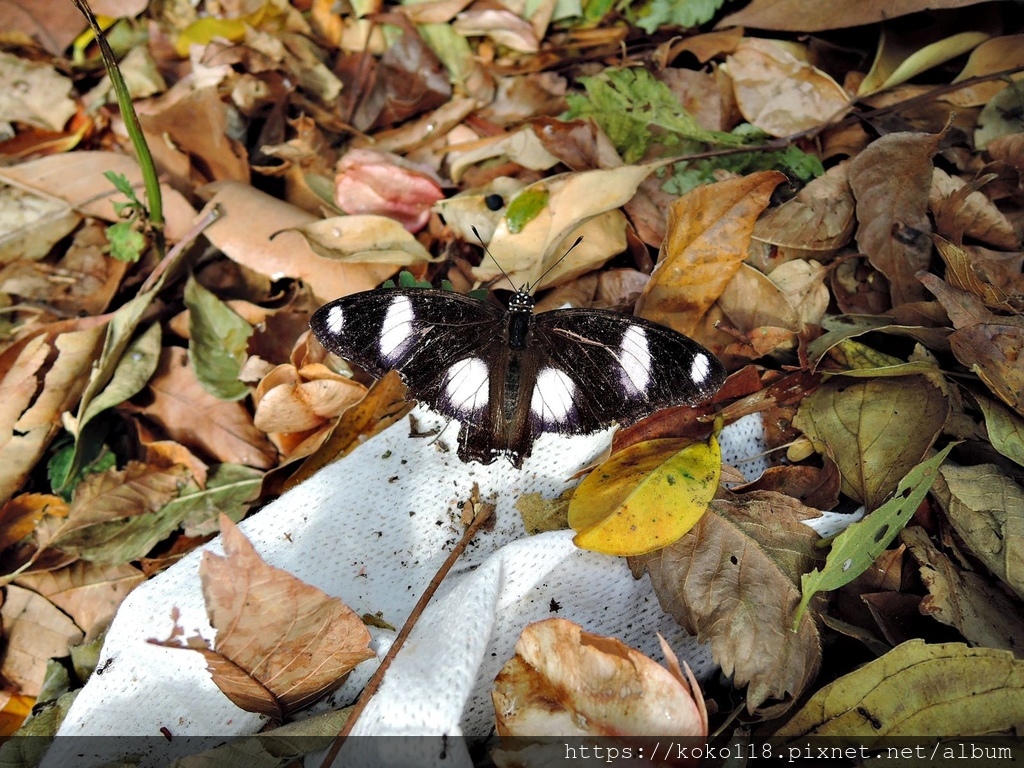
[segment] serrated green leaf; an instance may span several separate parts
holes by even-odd
[[[637,26],[652,35],[660,26],[667,26],[688,28],[697,27],[711,20],[727,0],[652,0],[641,7],[634,21]]]
[[[141,204],[131,183],[125,175],[111,171],[106,171],[103,175],[111,182],[116,189],[127,197],[131,201],[136,204]]]
[[[190,276],[184,291],[184,302],[190,313],[190,338],[188,354],[198,380],[205,390],[221,400],[238,400],[248,395],[249,389],[238,377],[247,356],[248,341],[254,330],[248,323]]]
[[[133,263],[137,262],[146,246],[146,241],[142,234],[134,227],[132,221],[126,220],[108,226],[106,232],[109,243],[110,255],[117,260],[128,263]]]
[[[867,570],[907,524],[935,481],[939,468],[956,443],[952,443],[929,459],[917,465],[899,482],[894,496],[863,519],[851,525],[834,539],[824,567],[803,575],[801,581],[801,601],[796,612],[793,626],[795,631],[810,600],[817,592],[835,590],[851,582]]]
[[[636,163],[643,158],[655,137],[651,125],[660,129],[657,138],[660,144],[681,152],[699,150],[703,144],[739,146],[745,143],[744,139],[729,133],[704,129],[682,105],[669,88],[644,69],[634,68],[617,70],[610,69],[598,76],[580,78],[579,82],[586,91],[586,95],[570,94],[566,96],[569,107],[568,118],[592,118],[609,137],[626,163]]]
[[[824,173],[824,167],[818,158],[792,146],[781,151],[763,152],[745,152],[674,165],[662,188],[665,192],[682,195],[700,185],[714,183],[717,179],[716,172],[727,171],[741,176],[765,170],[780,170],[792,178],[805,182]],[[749,144],[752,137],[746,137]]]

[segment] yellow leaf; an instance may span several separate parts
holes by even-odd
[[[569,505],[569,524],[577,533],[573,542],[581,548],[618,556],[640,555],[668,546],[680,538],[695,525],[704,513],[718,486],[721,464],[720,449],[714,433],[705,442],[687,445],[680,450],[681,441],[674,439],[653,440],[634,445],[620,452],[594,470],[578,487]]]

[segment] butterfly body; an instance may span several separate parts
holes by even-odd
[[[512,294],[507,311],[490,303],[448,291],[415,288],[368,291],[341,298],[322,307],[312,317],[311,328],[327,349],[356,363],[378,378],[395,368],[408,386],[409,396],[460,422],[459,459],[487,464],[504,455],[519,468],[539,433],[587,434],[614,424],[629,424],[663,407],[699,402],[717,391],[726,376],[720,362],[699,344],[663,326],[639,318],[602,310],[566,309],[534,314],[534,299],[525,289]]]

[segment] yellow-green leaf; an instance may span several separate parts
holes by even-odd
[[[1000,453],[1020,465],[1024,466],[1024,418],[1014,412],[998,401],[978,395],[976,399],[983,414],[989,438],[993,448]]]
[[[824,567],[803,575],[801,581],[801,601],[797,609],[793,626],[797,627],[804,610],[814,594],[820,591],[835,590],[851,582],[870,567],[875,560],[890,544],[909,521],[935,481],[939,467],[953,448],[955,443],[915,467],[900,481],[893,497],[862,520],[849,526],[846,530],[834,539]]]
[[[923,375],[847,380],[834,377],[802,402],[794,422],[815,444],[816,449],[822,452],[828,447],[840,469],[844,493],[864,503],[869,510],[875,509],[892,493],[900,479],[922,460],[946,421],[950,406],[944,394]]]
[[[239,378],[241,368],[247,357],[248,341],[253,332],[253,328],[214,294],[203,287],[194,277],[190,277],[184,289],[184,302],[189,311],[189,327],[190,337],[188,354],[198,380],[205,390],[221,400],[238,400],[248,395],[249,389]]]
[[[1024,721],[1024,661],[1018,660],[1008,651],[969,647],[961,643],[926,644],[923,640],[914,639],[900,645],[881,657],[819,689],[796,714],[772,737],[775,742],[800,739],[810,736],[838,736],[868,738],[938,734],[949,737],[1010,731]]]
[[[628,556],[644,554],[672,544],[693,527],[705,512],[717,489],[721,465],[721,452],[713,433],[706,442],[690,444],[680,449],[681,441],[675,439],[653,440],[631,446],[596,468],[578,487],[569,505],[569,524],[577,533],[573,541],[579,547],[611,555]]]

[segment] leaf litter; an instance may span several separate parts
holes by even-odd
[[[1022,29],[995,5],[972,2],[890,4],[852,3],[821,16],[795,3],[627,3],[619,20],[595,7],[557,18],[476,4],[391,6],[374,22],[323,3],[240,3],[238,7],[94,3],[111,17],[108,32],[163,182],[164,238],[180,248],[169,260],[143,217],[121,221],[128,186],[142,200],[143,180],[93,37],[67,3],[39,2],[32,13],[0,7],[0,20],[20,36],[0,53],[0,69],[25,86],[1,99],[0,176],[0,580],[3,584],[3,734],[16,730],[33,696],[55,704],[28,722],[44,733],[59,721],[57,659],[96,639],[130,589],[221,530],[232,557],[204,561],[204,581],[214,625],[241,622],[202,651],[234,699],[281,719],[338,684],[347,665],[366,656],[362,622],[255,561],[230,524],[405,414],[400,385],[386,380],[373,385],[306,336],[306,318],[321,302],[378,285],[404,267],[431,283],[447,277],[459,291],[502,286],[484,244],[516,284],[544,278],[539,302],[630,310],[692,336],[720,356],[734,376],[710,404],[660,413],[620,435],[615,448],[642,454],[645,436],[710,454],[701,421],[762,413],[773,467],[726,492],[702,453],[683,516],[649,489],[680,468],[647,459],[645,477],[630,478],[621,452],[607,464],[618,510],[593,506],[584,482],[573,503],[586,514],[597,550],[633,555],[634,572],[648,571],[665,612],[709,644],[727,680],[708,686],[712,731],[738,699],[766,737],[928,732],[957,736],[1018,726],[1022,545],[1024,410],[1023,143],[1019,118]],[[596,716],[581,696],[600,679],[591,650],[633,659],[622,645],[561,624],[557,643],[526,627],[515,660],[546,642],[561,709],[519,711],[516,733],[549,733]],[[235,605],[248,596],[285,623],[298,595],[320,605],[314,625],[336,632],[317,641],[284,632],[262,660],[243,649],[263,628]],[[804,523],[826,512],[852,513],[860,505],[866,518],[826,543]],[[220,214],[190,250],[196,205]],[[639,693],[646,706],[676,696],[660,683]],[[623,507],[673,529],[636,529]],[[349,661],[312,668],[355,641]],[[506,676],[495,683],[496,702],[522,682]],[[612,716],[619,733],[647,727]],[[584,243],[544,275],[581,233]],[[873,566],[902,578],[873,579]],[[833,681],[816,689],[823,666]]]

